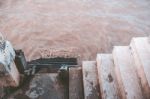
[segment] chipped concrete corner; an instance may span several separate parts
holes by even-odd
[[[0,77],[1,80],[0,81],[0,86],[18,86],[19,84],[19,73],[17,69],[15,64],[14,63],[15,56],[15,52],[10,42],[4,39],[3,35],[0,33],[0,69],[1,67],[0,72],[1,79]]]

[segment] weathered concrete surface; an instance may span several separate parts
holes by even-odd
[[[20,79],[19,75],[20,76],[16,66],[13,61],[14,61],[15,57],[15,52],[10,42],[4,39],[4,38],[0,32],[0,85],[1,87],[6,86],[18,86],[19,84]]]
[[[142,92],[143,92],[146,99],[149,99],[150,97],[150,71],[149,73],[150,69],[150,48],[149,39],[146,37],[140,37],[138,38],[133,38],[131,42],[130,46],[132,50],[131,50],[135,61],[135,65],[136,63],[135,67],[137,74],[140,80],[139,80],[141,84]]]
[[[31,80],[29,84],[12,94],[9,98],[22,99],[68,99],[67,87],[62,84],[57,78],[57,74],[55,73],[52,73],[48,74],[43,74],[37,75]]]
[[[69,68],[69,99],[84,99],[83,84],[82,74],[82,70],[81,67],[79,68]]]
[[[95,58],[97,52],[101,52],[110,51],[113,45],[121,45],[128,44],[133,36],[145,36],[150,34],[150,17],[149,19],[150,13],[150,0],[0,0],[0,31],[4,32],[4,34],[13,44],[16,48],[20,48],[24,50],[28,60],[39,57],[40,55],[38,48],[42,49],[43,48],[49,49],[49,51],[43,51],[53,56],[60,56],[66,54],[70,55],[73,51],[76,54],[70,56],[76,56],[80,55],[82,59],[88,59]]]
[[[143,97],[143,93],[141,89],[141,87],[138,76],[137,76],[135,67],[136,65],[129,46],[115,46],[113,52],[113,56],[115,67],[115,71],[118,83],[119,90],[120,96],[121,94],[121,99],[147,99]]]
[[[100,99],[101,96],[100,95],[99,85],[97,72],[97,68],[96,61],[83,61],[82,66],[83,83],[84,91],[84,99],[93,99],[91,98],[96,99]]]
[[[118,84],[115,71],[115,66],[113,60],[112,54],[98,54],[97,57],[97,65],[98,77],[100,88],[101,95],[101,99],[120,99]]]

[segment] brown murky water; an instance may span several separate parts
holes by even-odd
[[[50,57],[61,56],[70,56],[79,57],[84,60],[95,59],[96,54],[100,52],[110,52],[114,45],[128,45],[132,37],[137,36],[146,36],[150,34],[150,0],[0,0],[0,31],[4,34],[7,39],[11,41],[16,49],[23,49],[28,60],[34,59],[48,54]]]

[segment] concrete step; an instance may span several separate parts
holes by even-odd
[[[84,93],[84,99],[100,99],[100,96],[99,87],[97,74],[96,63],[95,61],[85,61],[82,63],[82,67],[83,79]]]
[[[121,97],[121,99],[144,99],[142,93],[138,77],[137,76],[135,69],[135,65],[133,57],[130,50],[128,46],[116,46],[115,48],[114,46],[113,55],[115,67],[115,70],[119,86]]]
[[[21,92],[17,93],[19,92],[15,93],[18,94],[15,98],[18,99],[67,99],[68,97],[68,92],[67,94],[68,89],[65,85],[61,83],[60,79],[58,79],[58,74],[56,73],[45,73],[43,74],[36,74],[33,79],[31,79],[30,83],[26,85],[25,89],[20,91],[23,91],[20,93]],[[10,99],[14,99],[12,98],[7,98]],[[5,99],[7,99],[6,97]],[[22,97],[19,97],[20,96]]]
[[[144,97],[145,95],[147,99],[150,99],[150,45],[149,40],[150,42],[149,38],[145,37],[140,37],[138,38],[133,38],[130,45],[134,58],[136,66],[138,76],[140,80],[142,86],[142,90],[144,93]]]
[[[72,68],[74,67],[70,68],[69,69],[69,99],[84,99],[83,87],[82,72],[81,67],[77,68],[78,67]]]
[[[110,54],[98,54],[97,57],[97,65],[98,75],[100,87],[102,99],[120,99],[119,94],[118,85],[116,77],[114,67],[115,69],[114,63],[112,57],[112,55]]]

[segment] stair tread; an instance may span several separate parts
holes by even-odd
[[[96,62],[94,61],[85,61],[82,63],[82,67],[83,79],[84,93],[84,95],[85,99],[100,99],[99,92],[100,94],[99,90],[98,77],[97,77]]]
[[[77,67],[73,68],[69,68],[69,99],[83,99],[84,95],[83,90],[82,75],[82,71],[81,68],[75,68]]]
[[[137,73],[140,79],[142,85],[143,91],[145,95],[148,99],[150,98],[150,71],[149,73],[150,69],[150,42],[149,38],[145,37],[140,37],[136,38],[133,38],[131,42],[130,47],[131,47],[135,62],[137,70]]]
[[[119,96],[118,92],[119,92],[118,88],[117,81],[115,73],[113,60],[112,58],[112,54],[98,54],[97,57],[97,65],[98,75],[100,87],[101,91],[102,99],[120,99]]]
[[[149,73],[150,69],[150,44],[148,42],[148,38],[144,37],[146,38],[142,37],[144,38],[135,38],[134,37],[133,42],[136,48],[136,51],[139,57],[138,57],[144,69],[145,74],[146,74],[149,85],[150,85],[150,71]]]
[[[139,82],[135,69],[135,64],[133,58],[133,57],[129,48],[129,46],[116,46],[115,48],[114,46],[113,55],[114,61],[116,74],[120,90],[121,94],[123,99],[143,99],[141,88]]]

